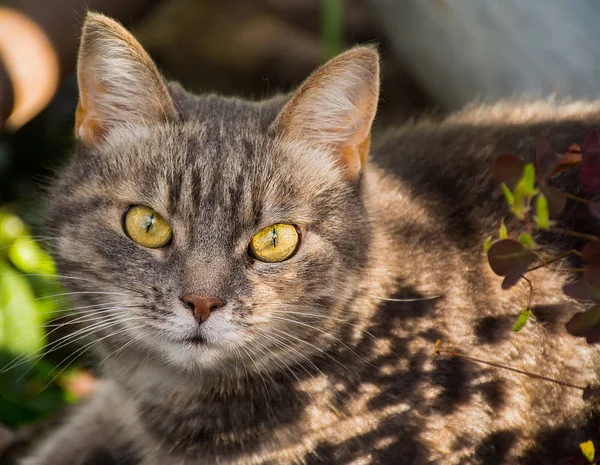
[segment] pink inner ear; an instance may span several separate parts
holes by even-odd
[[[89,144],[94,142],[101,133],[100,127],[97,121],[93,116],[93,113],[89,107],[91,99],[87,96],[90,90],[88,84],[87,86],[88,79],[80,74],[79,79],[80,95],[75,117],[75,135],[85,143]]]
[[[149,56],[133,36],[122,26],[113,20],[98,14],[90,13],[84,25],[78,61],[78,76],[80,95],[76,116],[75,132],[77,137],[84,142],[90,144],[96,142],[115,126],[129,123],[142,125],[153,124],[171,119],[177,119],[178,115],[168,90],[159,72]]]
[[[357,177],[364,168],[367,160],[370,147],[370,133],[369,135],[356,145],[347,145],[342,148],[339,160],[341,166],[345,171],[347,175],[350,179]]]
[[[370,131],[377,107],[379,88],[379,69],[377,52],[368,48],[358,48],[349,51],[330,61],[310,76],[286,105],[276,120],[275,126],[289,137],[305,141],[316,147],[324,148],[334,159],[335,163],[343,169],[348,178],[356,178],[365,166],[370,146]]]
[[[85,70],[80,70],[79,76],[79,84],[80,94],[75,117],[75,135],[83,142],[89,144],[96,142],[105,133],[105,129],[102,125],[102,115],[98,112],[97,107],[105,96],[103,95],[106,91],[100,83],[98,83],[94,76],[89,75],[91,69],[93,69],[93,63],[90,62]]]

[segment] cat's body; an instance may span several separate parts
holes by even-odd
[[[517,334],[510,330],[530,291],[522,285],[505,292],[487,264],[482,243],[508,214],[502,199],[492,200],[491,161],[505,151],[531,158],[538,140],[547,137],[559,151],[582,139],[600,120],[600,105],[536,103],[491,106],[465,111],[440,124],[418,124],[388,133],[369,146],[369,132],[377,97],[377,57],[371,49],[354,49],[321,69],[293,96],[256,104],[217,97],[192,97],[174,85],[167,93],[149,78],[153,105],[144,106],[129,118],[105,110],[127,111],[127,104],[113,97],[92,107],[90,98],[103,99],[106,85],[86,95],[91,78],[80,68],[83,95],[76,128],[81,142],[76,161],[56,185],[49,211],[49,226],[59,238],[55,253],[61,273],[78,279],[64,279],[68,288],[79,293],[79,305],[114,304],[106,319],[116,324],[97,329],[97,351],[107,376],[99,391],[26,464],[138,463],[142,465],[363,464],[555,463],[597,432],[593,404],[583,402],[580,391],[468,361],[434,354],[435,340],[470,355],[584,386],[597,384],[600,359],[595,349],[565,333],[563,322],[579,308],[560,291],[569,274],[541,269],[530,274],[535,286],[534,312],[539,319]],[[150,205],[169,221],[174,240],[162,249],[144,249],[125,236],[120,222],[129,205]],[[299,226],[301,240],[295,255],[280,263],[266,263],[248,256],[248,242],[259,229],[282,221]],[[96,53],[119,50],[112,33],[133,48],[132,39],[105,18],[93,17],[88,23],[81,59],[97,74],[106,70]],[[202,343],[188,342],[197,323],[176,300],[190,292],[216,294],[226,303],[199,326]],[[173,117],[152,121],[157,108]],[[96,52],[88,45],[103,37],[106,42]],[[136,49],[144,73],[153,71]],[[355,97],[350,106],[341,97]]]

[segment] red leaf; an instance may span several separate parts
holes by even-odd
[[[495,160],[494,159],[493,170],[494,178],[499,184],[504,183],[510,186],[514,185],[519,180],[523,174],[524,162],[515,156],[510,154],[502,154],[497,156]]]
[[[598,330],[598,325],[600,325],[600,305],[595,305],[584,312],[580,312],[574,315],[565,325],[568,332],[572,335],[578,337],[587,337],[589,332],[595,329]]]
[[[547,185],[542,185],[541,190],[548,202],[549,214],[550,219],[556,219],[563,212],[566,205],[567,199],[563,192]]]
[[[568,296],[580,300],[600,300],[600,268],[592,266],[586,269],[579,281],[567,284],[563,288],[563,292]]]
[[[512,271],[507,274],[502,282],[501,286],[503,290],[508,290],[519,282],[524,274],[528,270],[528,265],[522,267],[518,269]]]
[[[526,248],[520,243],[514,240],[507,239],[493,243],[488,252],[488,260],[491,268],[497,275],[508,277],[510,273],[509,283],[516,279],[516,273],[520,277],[527,269],[532,262],[536,260],[536,255],[530,250]]]
[[[596,192],[600,191],[600,139],[597,131],[595,130],[588,134],[585,140],[582,151],[582,159],[579,174],[580,178],[587,192]]]
[[[600,241],[591,241],[586,244],[580,252],[584,261],[591,265],[595,265],[600,266]]]
[[[595,203],[589,205],[589,210],[590,212],[595,218],[600,219],[600,204]]]
[[[590,465],[588,460],[584,457],[581,451],[577,451],[570,456],[562,459],[558,462],[558,465]]]
[[[557,174],[562,171],[580,164],[582,156],[580,146],[576,144],[572,144],[563,155],[559,163],[553,171],[550,176],[551,177]]]
[[[589,385],[585,387],[583,394],[583,400],[588,400],[594,398],[600,397],[600,387],[593,388]]]
[[[543,180],[550,176],[550,175],[555,169],[561,160],[561,155],[555,152],[547,140],[540,140],[536,146],[536,163],[535,161],[536,175],[539,180]]]
[[[595,344],[600,342],[600,327],[598,326],[597,326],[589,330],[586,335],[586,342],[589,344]]]

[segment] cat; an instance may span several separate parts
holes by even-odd
[[[78,65],[80,97],[75,120],[76,153],[51,190],[45,217],[48,231],[56,238],[52,253],[92,342],[104,372],[100,388],[22,463],[28,465],[139,464],[143,465],[356,464],[443,464],[555,463],[578,450],[578,443],[598,437],[597,408],[575,389],[458,358],[435,354],[436,341],[478,357],[579,385],[597,385],[598,350],[565,332],[564,322],[582,306],[561,293],[570,273],[556,268],[533,271],[535,320],[517,334],[510,329],[530,292],[524,284],[503,292],[484,255],[482,243],[510,213],[503,199],[493,197],[492,159],[504,151],[532,158],[537,140],[547,138],[557,150],[564,150],[599,124],[600,103],[514,102],[470,107],[439,122],[422,121],[382,132],[370,142],[379,96],[379,56],[373,47],[355,47],[324,64],[292,93],[256,103],[213,95],[192,96],[175,83],[167,83],[136,39],[116,21],[90,12],[83,28]]]

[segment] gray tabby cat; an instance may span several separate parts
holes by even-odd
[[[481,244],[507,214],[503,200],[492,200],[491,159],[500,152],[532,155],[537,139],[548,138],[559,151],[580,140],[599,122],[599,103],[497,105],[466,110],[439,124],[420,123],[389,132],[370,147],[370,133],[378,102],[379,68],[377,51],[367,47],[354,48],[323,65],[291,95],[257,103],[216,96],[194,96],[163,79],[140,44],[119,23],[92,13],[84,25],[78,69],[80,100],[76,116],[77,153],[54,187],[47,213],[48,228],[58,239],[53,254],[78,307],[89,309],[89,330],[106,375],[99,391],[25,461],[27,465],[108,463],[154,465],[263,464],[427,464],[553,463],[577,450],[579,442],[598,436],[594,405],[582,401],[581,392],[468,361],[434,355],[436,339],[477,356],[580,385],[597,384],[598,351],[565,333],[563,322],[579,308],[560,292],[568,273],[544,269],[534,272],[536,321],[517,335],[509,331],[529,292],[525,285],[503,292],[483,253]]]

